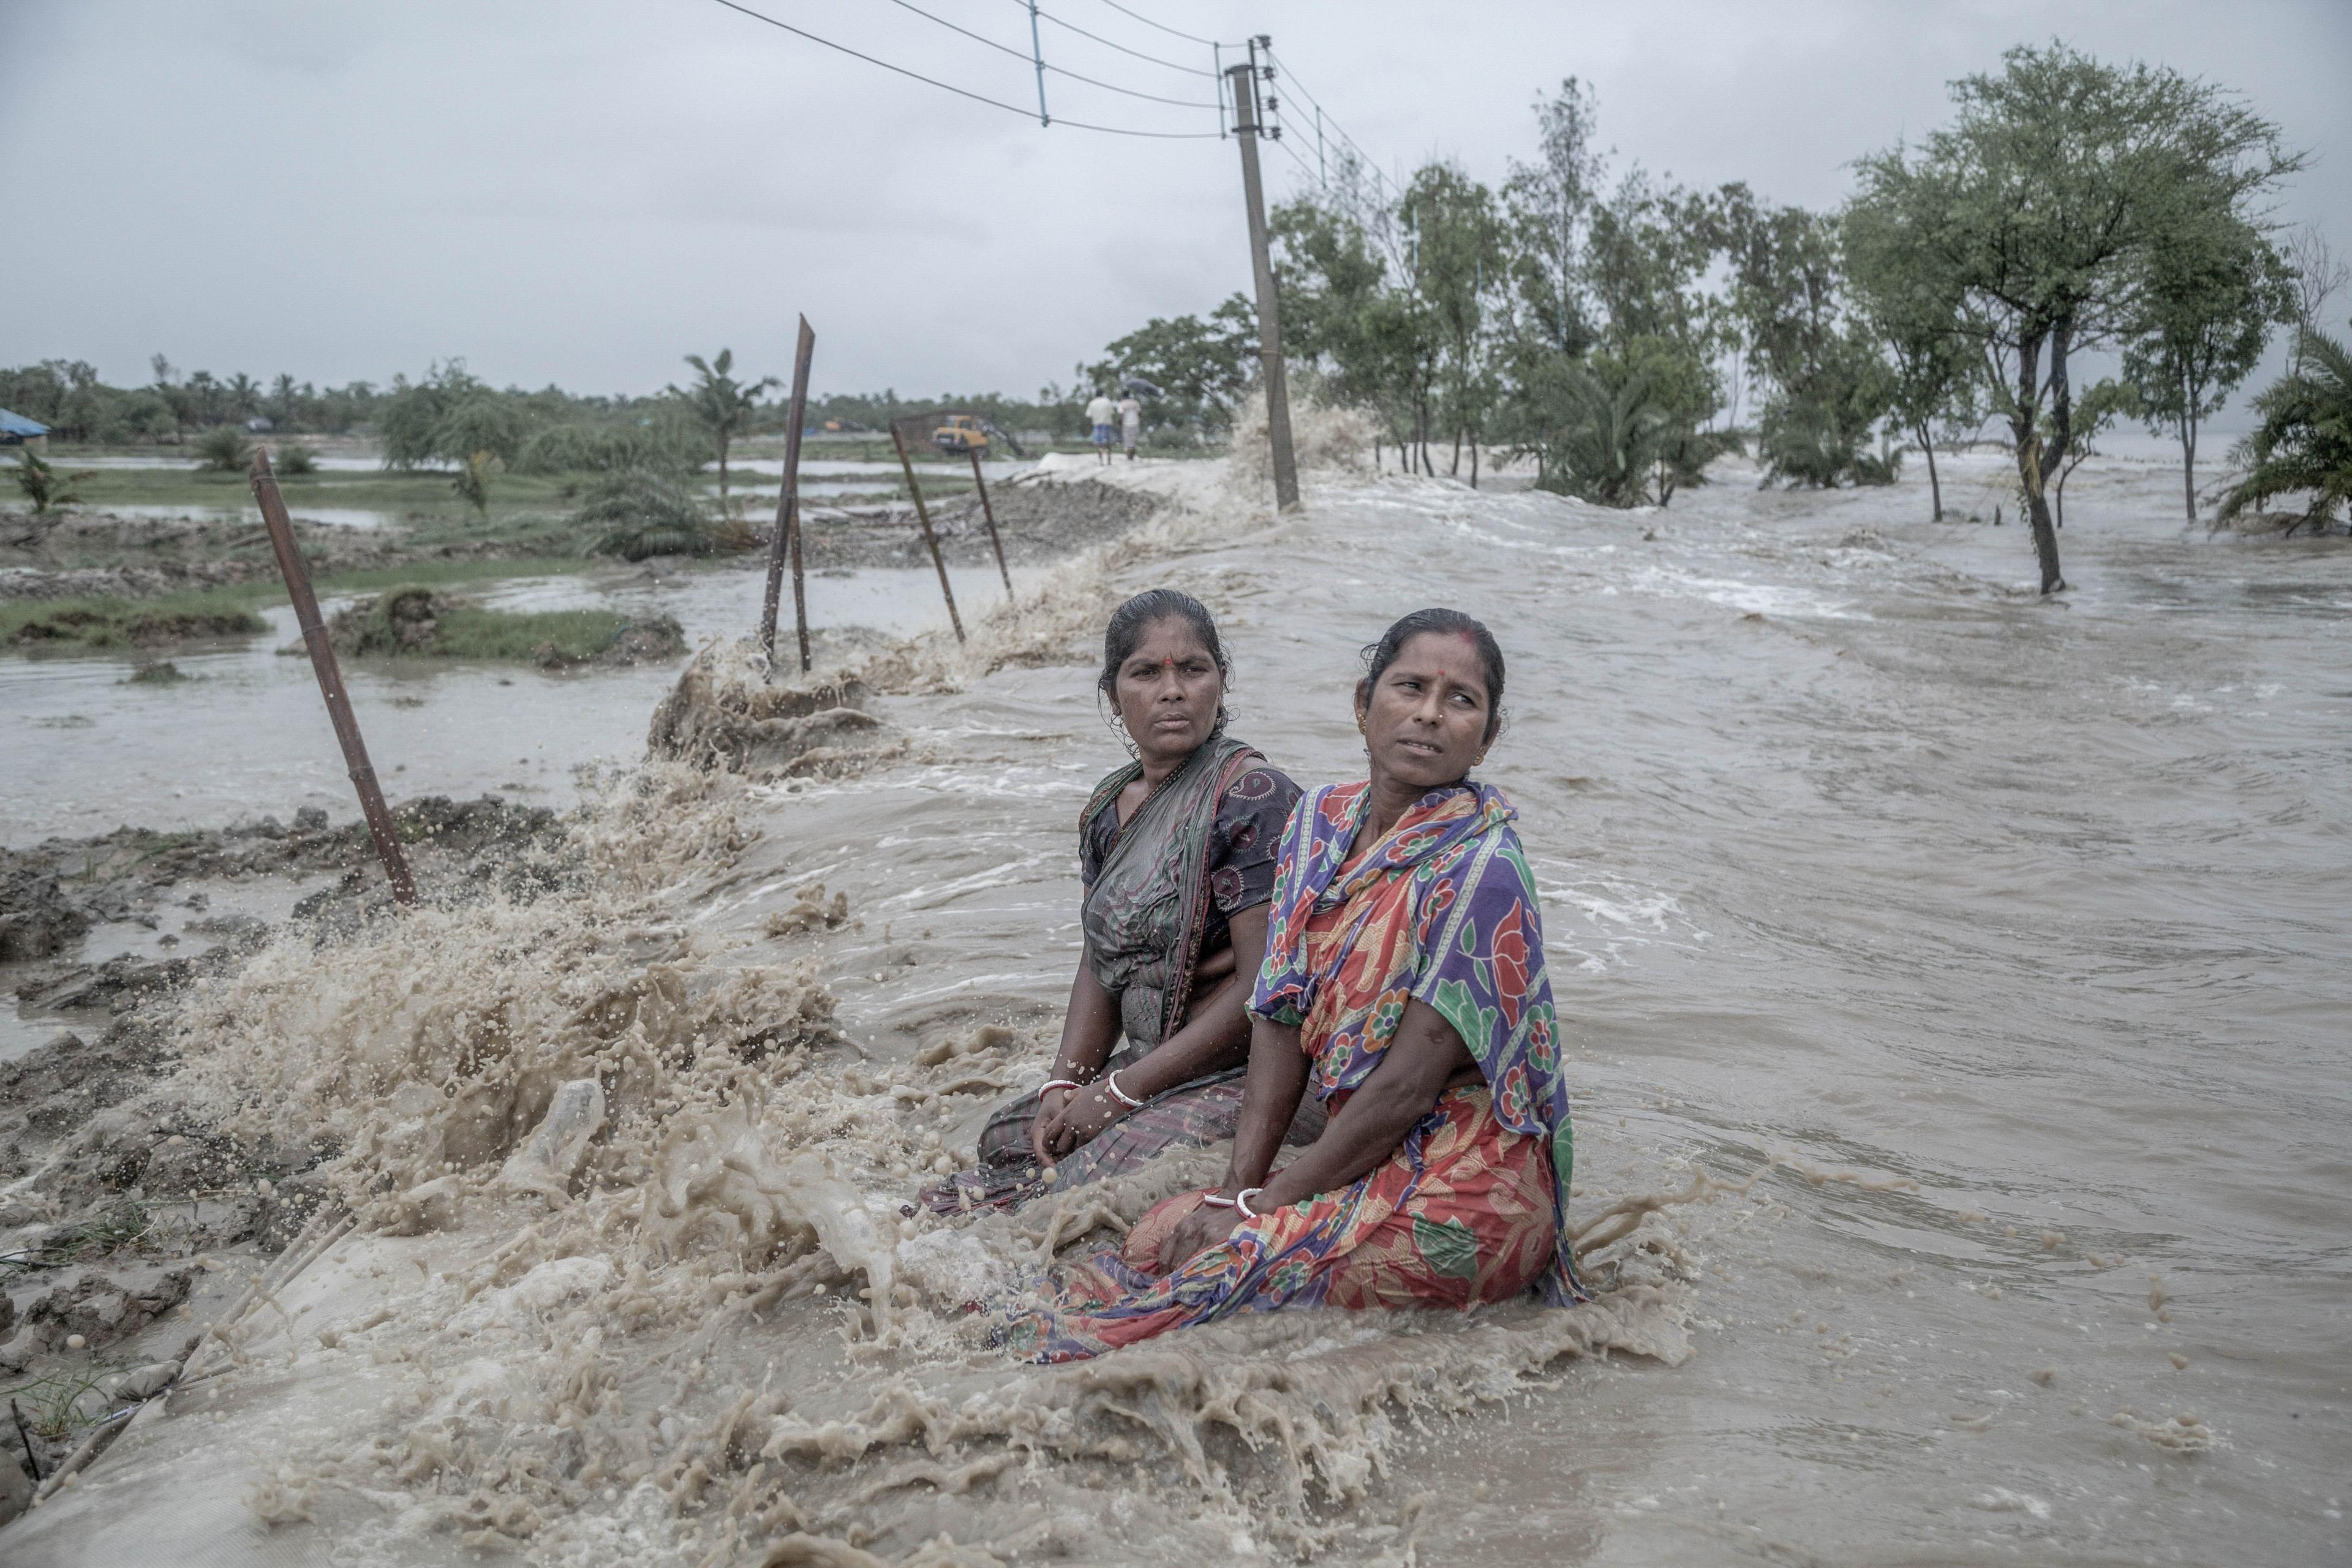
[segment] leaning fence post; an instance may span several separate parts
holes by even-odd
[[[800,317],[793,378],[789,407],[789,427],[776,526],[772,539],[759,639],[772,672],[774,660],[773,647],[781,591],[781,574],[788,547],[793,576],[800,667],[804,674],[812,668],[797,499],[797,471],[802,445],[809,376],[814,347],[814,333],[803,316]]]
[[[986,487],[978,447],[968,445],[966,450],[971,458],[976,485],[989,537],[1010,602],[1014,595]]]
[[[339,665],[292,532],[291,523],[265,450],[256,449],[251,462],[250,482],[270,537],[307,648],[375,848],[383,864],[395,900],[403,905],[414,905],[417,894],[341,677]]]
[[[894,419],[890,426],[894,442],[918,515],[921,529],[936,569],[954,632],[960,643],[966,639],[957,610],[948,573],[904,443],[900,426]]]

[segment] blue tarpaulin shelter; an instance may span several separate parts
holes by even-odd
[[[0,443],[11,443],[29,440],[47,436],[47,426],[6,409],[0,407]]]

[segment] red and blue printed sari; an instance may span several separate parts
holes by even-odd
[[[1351,1184],[1243,1223],[1228,1238],[1163,1278],[1154,1272],[1159,1244],[1206,1195],[1187,1193],[1154,1207],[1122,1247],[1070,1268],[1042,1306],[1012,1316],[1005,1341],[1046,1361],[1076,1360],[1188,1324],[1287,1306],[1472,1306],[1539,1286],[1555,1305],[1582,1300],[1565,1217],[1573,1144],[1558,1023],[1544,966],[1538,899],[1506,797],[1489,786],[1466,784],[1433,792],[1409,808],[1379,844],[1357,850],[1370,785],[1325,787],[1300,802],[1285,830],[1270,918],[1269,948],[1249,1008],[1267,1021],[1296,1026],[1313,1065],[1308,1086],[1332,1112],[1372,1074],[1413,999],[1435,1009],[1460,1034],[1485,1081],[1448,1089],[1387,1161]]]

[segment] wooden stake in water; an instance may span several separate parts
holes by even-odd
[[[265,450],[255,450],[249,478],[285,581],[311,662],[373,843],[396,900],[404,906],[415,904],[417,895],[389,812],[341,679],[338,661],[322,621],[306,569],[296,544],[289,519]]]
[[[918,515],[923,535],[935,566],[954,632],[960,643],[966,639],[957,610],[948,573],[898,423],[894,421],[891,426],[893,439]]]
[[[781,592],[781,575],[788,549],[792,571],[800,666],[803,674],[812,668],[805,596],[803,552],[797,505],[797,472],[802,446],[809,377],[814,348],[814,333],[803,315],[799,321],[794,372],[790,399],[787,445],[776,525],[772,540],[759,640],[772,673],[774,659],[773,647]]]
[[[1010,602],[1014,596],[985,483],[979,449],[969,445],[966,449],[971,458],[975,480],[990,540]]]

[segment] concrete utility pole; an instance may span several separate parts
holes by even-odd
[[[1261,355],[1277,507],[1283,510],[1297,510],[1300,505],[1280,338],[1276,286],[1270,258],[1256,141],[1263,121],[1259,100],[1257,53],[1270,41],[1262,36],[1251,41],[1249,63],[1230,68],[1227,74],[1233,89],[1236,134],[1239,142],[1256,289]]]

